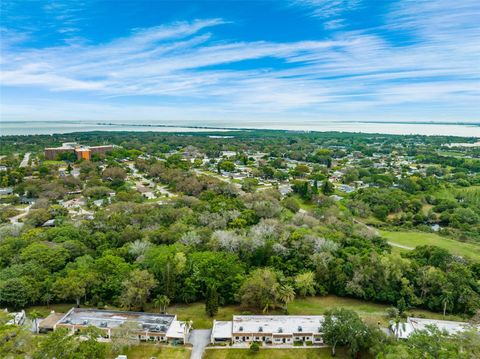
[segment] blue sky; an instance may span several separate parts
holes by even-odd
[[[477,122],[480,117],[480,2],[476,0],[429,0],[373,1],[361,0],[221,1],[21,1],[1,0],[0,116],[3,121],[56,120],[82,120],[243,126],[253,123],[301,123],[329,121],[448,121]]]

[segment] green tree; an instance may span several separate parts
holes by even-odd
[[[7,324],[11,318],[9,314],[3,310],[0,310],[0,358],[26,358],[34,347],[34,343],[32,333],[24,327],[16,325]]]
[[[70,335],[68,329],[60,328],[49,334],[41,338],[38,346],[32,355],[34,359],[56,358],[61,359],[93,359],[91,358],[100,359],[106,358],[107,350],[106,344],[98,341],[97,339],[101,336],[102,333],[100,329],[93,327],[89,327],[82,330],[82,340],[77,336]]]
[[[136,323],[127,321],[117,327],[111,329],[111,349],[113,353],[120,353],[125,350],[135,345],[139,345],[138,332],[138,328]]]
[[[305,272],[297,275],[296,274],[295,281],[295,287],[299,295],[304,297],[308,295],[308,296],[312,296],[316,294],[315,285],[315,274],[312,272]]]
[[[215,286],[209,286],[207,289],[206,295],[206,299],[205,308],[206,312],[210,317],[214,317],[218,312],[219,300],[219,296],[217,290]]]
[[[222,160],[224,161],[220,161],[218,165],[218,169],[221,170],[228,172],[233,172],[235,169],[235,165],[233,162],[226,160]]]
[[[286,284],[278,287],[277,294],[278,301],[283,304],[283,307],[286,311],[288,307],[288,304],[294,300],[295,298],[295,291],[293,287],[290,285]]]
[[[155,298],[153,303],[155,307],[159,308],[159,310],[161,313],[165,313],[166,311],[166,309],[170,303],[170,298],[169,298],[165,295],[160,295]]]
[[[276,306],[278,295],[277,293],[279,285],[276,274],[271,269],[265,268],[260,268],[252,272],[242,285],[238,293],[238,297],[243,307],[252,307],[264,310],[266,313],[271,308]]]
[[[371,335],[370,330],[354,311],[342,308],[332,309],[325,312],[325,319],[322,327],[323,339],[326,344],[331,346],[332,356],[336,356],[336,350],[337,346],[348,346],[350,354],[355,357],[359,351],[368,348],[369,341]]]
[[[8,306],[17,309],[23,308],[28,304],[34,302],[37,297],[36,289],[31,282],[31,278],[23,277],[18,277],[14,278],[10,278],[6,280],[0,282],[0,302],[2,306]]]
[[[323,182],[321,189],[322,193],[327,196],[331,195],[334,193],[335,189],[334,185],[327,179]]]
[[[133,307],[143,310],[143,308],[149,298],[152,289],[156,287],[158,283],[157,282],[152,274],[146,270],[134,269],[130,274],[128,278],[122,283],[123,287],[123,291],[120,299],[123,307],[129,309]]]

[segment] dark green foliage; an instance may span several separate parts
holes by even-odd
[[[209,286],[206,293],[205,308],[206,313],[211,317],[213,317],[218,313],[219,301],[219,296],[215,286]]]

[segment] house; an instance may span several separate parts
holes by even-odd
[[[280,193],[282,197],[284,197],[293,191],[293,190],[290,184],[283,184],[278,186],[278,190]]]
[[[55,219],[51,219],[47,220],[44,224],[43,222],[42,227],[55,227]]]
[[[339,187],[339,190],[346,193],[351,193],[355,191],[355,190],[356,189],[351,186],[345,184],[341,184]]]
[[[397,338],[401,339],[405,339],[415,332],[422,330],[426,330],[428,326],[436,326],[439,330],[446,331],[450,335],[452,335],[469,329],[470,325],[469,323],[463,322],[450,321],[408,317],[406,322],[398,325],[391,323],[391,329],[393,333]],[[480,330],[480,325],[475,326]]]
[[[324,320],[324,316],[305,316],[283,315],[239,315],[233,317],[233,321],[214,321],[211,336],[211,344],[226,342],[239,343],[260,342],[270,344],[294,344],[294,342],[311,342],[314,344],[322,344],[322,325]]]
[[[9,195],[13,194],[13,188],[11,187],[3,187],[5,188],[0,188],[0,195]]]
[[[133,323],[138,329],[135,334],[138,339],[144,341],[184,343],[190,327],[187,323],[178,321],[176,315],[161,314],[140,312],[90,309],[82,308],[72,308],[53,325],[53,330],[60,328],[68,328],[73,332],[78,331],[89,326],[94,326],[104,331],[106,338],[111,338],[112,330],[119,327],[125,323]]]

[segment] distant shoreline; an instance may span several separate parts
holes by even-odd
[[[37,135],[62,134],[82,132],[103,131],[127,132],[132,131],[149,131],[175,133],[198,132],[219,131],[217,132],[266,130],[296,132],[328,132],[403,135],[446,136],[452,136],[468,138],[480,138],[480,122],[412,122],[389,121],[385,122],[371,121],[343,121],[303,122],[299,123],[289,122],[266,123],[258,122],[246,123],[244,127],[228,127],[220,125],[210,124],[203,125],[193,124],[135,123],[100,121],[0,121],[0,136],[19,135]]]

